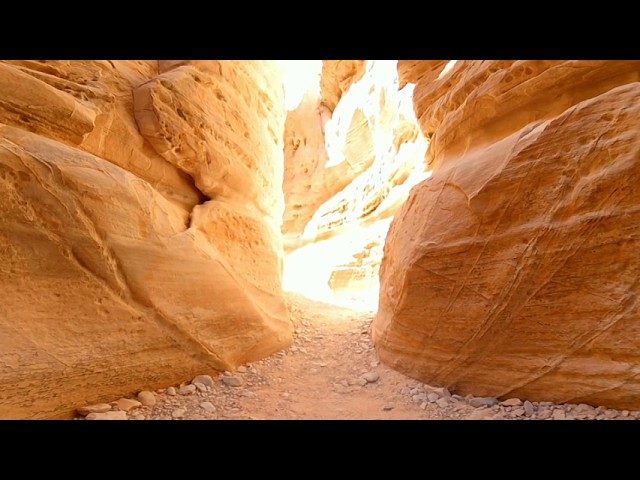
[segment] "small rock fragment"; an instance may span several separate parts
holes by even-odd
[[[427,397],[428,402],[433,403],[437,402],[440,398],[440,397],[437,393],[433,392],[432,392],[428,394]]]
[[[378,381],[380,377],[378,373],[376,372],[369,372],[363,375],[364,381],[365,379],[367,383],[374,383]]]
[[[492,397],[476,397],[469,399],[468,404],[476,408],[484,406],[491,407],[497,404],[498,402],[496,398]]]
[[[242,386],[244,382],[243,382],[242,378],[235,376],[229,375],[224,377],[223,376],[222,381],[225,385],[233,387],[237,387]]]
[[[557,409],[555,409],[552,414],[553,421],[554,420],[565,420],[566,418],[566,414],[563,410]]]
[[[511,398],[502,402],[502,405],[511,407],[514,406],[518,406],[522,405],[522,401],[520,399],[516,398]]]
[[[441,398],[436,401],[436,403],[437,405],[442,408],[445,408],[449,406],[449,403],[447,399],[445,398]]]
[[[183,385],[179,387],[178,393],[181,395],[189,395],[195,392],[196,390],[196,386],[192,384],[188,384],[190,385]]]
[[[546,409],[545,409],[538,412],[538,418],[542,420],[544,420],[549,418],[552,416],[552,412],[550,410]]]
[[[438,388],[433,388],[433,392],[437,393],[437,394],[446,399],[446,398],[450,398],[452,396],[449,390],[445,387],[436,387]]]
[[[142,406],[141,402],[137,401],[137,400],[125,398],[122,398],[116,401],[117,407],[120,410],[127,412],[134,409],[139,408]]]
[[[186,410],[182,408],[178,408],[178,409],[173,410],[172,414],[171,414],[173,418],[182,418],[185,416],[186,412]]]
[[[86,420],[126,420],[128,419],[127,415],[125,411],[107,411],[109,412],[95,413],[91,413],[86,416]]]
[[[523,405],[525,413],[525,415],[529,417],[533,415],[534,411],[534,407],[532,403],[530,401],[526,400]]]
[[[154,393],[150,391],[140,391],[137,396],[138,400],[141,404],[145,406],[152,407],[156,404],[156,398]]]
[[[210,375],[198,375],[192,380],[191,384],[199,383],[209,387],[213,387],[214,385],[214,381]]]
[[[423,393],[419,394],[417,394],[412,396],[412,401],[415,403],[421,403],[427,401],[427,395]]]
[[[199,382],[195,382],[191,384],[194,385],[198,391],[202,392],[206,392],[207,391],[207,387],[203,384]]]
[[[202,402],[201,404],[200,402],[200,407],[206,411],[212,413],[216,411],[216,407],[210,402]]]
[[[110,411],[112,407],[108,404],[104,403],[100,403],[98,404],[90,405],[82,407],[77,410],[78,414],[83,415],[81,416],[86,416],[92,413],[104,413]]]
[[[170,387],[166,389],[166,394],[170,396],[174,396],[178,393],[177,392],[175,388],[176,387]]]

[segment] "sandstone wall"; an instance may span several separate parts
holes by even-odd
[[[414,100],[422,128],[432,140],[427,159],[434,169],[432,177],[414,188],[389,230],[380,272],[381,284],[380,308],[372,329],[381,360],[426,383],[445,386],[458,393],[579,403],[634,409],[640,408],[640,311],[638,301],[640,270],[640,194],[636,186],[640,177],[640,61],[461,61],[445,77],[417,84]]]
[[[77,405],[102,401],[143,389],[167,386],[199,373],[229,369],[277,351],[292,342],[292,331],[281,294],[282,244],[279,231],[284,204],[281,187],[283,175],[282,139],[285,115],[279,68],[267,61],[12,61],[0,63],[0,195],[0,292],[0,418],[49,418],[69,416]]]

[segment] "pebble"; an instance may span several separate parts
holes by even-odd
[[[420,404],[420,408],[424,410],[426,409],[427,403],[428,402],[423,402]]]
[[[436,403],[439,407],[444,408],[448,407],[449,406],[449,402],[448,401],[446,398],[440,398],[440,399],[436,401]]]
[[[380,377],[378,373],[376,372],[369,372],[363,375],[364,381],[365,379],[367,383],[374,383],[378,381]]]
[[[582,403],[576,406],[575,409],[576,412],[588,414],[593,413],[595,413],[595,408],[590,405]]]
[[[526,413],[525,412],[524,408],[517,408],[511,412],[512,415],[517,417],[522,416]]]
[[[437,394],[444,398],[449,398],[452,396],[449,390],[445,387],[439,387],[437,388],[433,388],[432,391]]]
[[[552,412],[549,410],[545,409],[538,412],[538,418],[542,420],[550,418],[552,416]]]
[[[433,403],[437,402],[440,398],[440,397],[437,393],[433,392],[432,392],[428,394],[427,397],[428,402]]]
[[[420,394],[416,394],[411,397],[413,402],[416,403],[421,403],[427,401],[427,397],[426,394],[422,393]]]
[[[139,408],[142,406],[141,402],[137,401],[137,400],[125,398],[120,399],[116,401],[117,408],[125,412],[129,412],[129,411],[134,409]]]
[[[526,400],[523,405],[526,417],[527,416],[532,416],[534,412],[534,407],[532,403],[530,401]]]
[[[562,410],[558,409],[554,409],[556,410],[553,410],[552,417],[555,420],[565,420],[566,418],[566,413]]]
[[[214,382],[213,378],[209,375],[199,375],[195,377],[194,378],[191,383],[194,384],[199,383],[209,387],[213,387],[214,386]]]
[[[476,408],[484,406],[490,407],[497,404],[498,402],[496,398],[492,397],[474,397],[470,399],[469,398],[468,404]]]
[[[177,392],[175,388],[176,387],[170,387],[166,389],[166,394],[170,396],[174,396],[178,393]]]
[[[237,369],[237,372],[242,373],[246,373],[247,371],[247,367],[243,366],[239,366]]]
[[[104,403],[100,403],[98,404],[90,405],[82,407],[77,410],[78,414],[83,415],[81,416],[86,416],[92,413],[104,413],[110,411],[112,407],[108,404]]]
[[[186,412],[186,410],[182,408],[178,408],[178,409],[173,410],[172,414],[171,414],[173,418],[182,418],[185,416]]]
[[[229,375],[224,377],[223,376],[222,381],[225,385],[233,387],[237,387],[242,386],[244,382],[243,382],[242,378],[235,376]]]
[[[145,406],[152,407],[156,404],[156,398],[154,393],[150,391],[140,391],[137,396],[138,400],[141,404]]]
[[[364,386],[368,383],[366,379],[364,378],[360,378],[354,381],[355,384],[360,386]]]
[[[520,399],[516,398],[511,398],[502,402],[502,405],[511,407],[512,406],[518,406],[522,405],[522,401]]]
[[[201,404],[200,402],[200,407],[206,411],[212,413],[216,411],[216,407],[210,402],[202,402]]]
[[[183,385],[179,387],[178,393],[181,395],[189,395],[195,392],[196,390],[196,386],[192,384],[188,384],[190,385]]]
[[[194,382],[193,384],[196,388],[199,391],[205,393],[203,392],[207,392],[207,387],[203,384],[199,382]]]
[[[395,407],[391,406],[384,406],[382,410],[385,411],[390,411]]]
[[[125,411],[107,411],[109,412],[95,413],[89,413],[85,418],[88,420],[126,420],[128,419],[127,415]]]
[[[252,399],[257,397],[257,396],[254,392],[250,391],[242,391],[240,394],[241,396]]]
[[[628,417],[630,414],[631,413],[627,410],[623,410],[621,413],[622,416],[624,417]]]
[[[137,414],[130,419],[133,420],[146,420],[146,419],[145,415],[139,414]]]

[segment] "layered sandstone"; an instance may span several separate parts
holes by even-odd
[[[283,207],[281,186],[283,173],[282,140],[285,119],[279,68],[269,61],[172,62],[138,61],[16,61],[0,63],[0,190],[0,292],[0,418],[51,418],[71,415],[74,407],[171,384],[198,373],[235,369],[237,365],[266,356],[291,343],[292,333],[281,293],[282,245],[279,231]]]
[[[623,408],[640,408],[640,308],[637,294],[640,275],[640,195],[635,187],[640,179],[640,62],[596,61],[568,62],[552,61],[488,62],[464,61],[440,79],[416,86],[415,105],[424,131],[433,139],[427,156],[434,169],[432,177],[415,188],[389,231],[380,273],[381,283],[380,308],[374,324],[373,337],[383,362],[427,383],[445,386],[461,394],[592,404]]]

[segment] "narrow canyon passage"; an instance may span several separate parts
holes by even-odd
[[[9,60],[0,62],[0,358],[0,419],[637,419],[640,406],[640,189],[640,60],[622,60]]]

